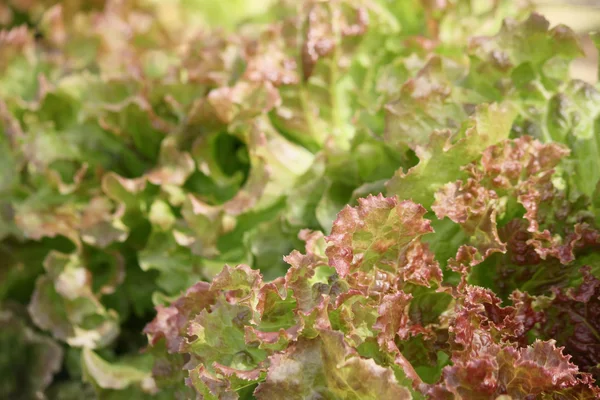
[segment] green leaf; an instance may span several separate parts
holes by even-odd
[[[104,346],[112,342],[119,335],[118,316],[114,310],[107,310],[100,302],[97,294],[93,292],[90,272],[81,264],[81,260],[75,255],[69,255],[56,252],[50,252],[44,262],[46,274],[39,277],[36,282],[36,287],[29,305],[29,312],[33,320],[38,327],[50,331],[54,337],[65,342],[74,347],[93,348]]]
[[[28,324],[26,314],[18,307],[4,307],[0,312],[0,342],[3,350],[0,359],[0,370],[3,374],[0,386],[0,396],[6,398],[22,399],[43,398],[45,390],[51,383],[55,375],[61,367],[63,356],[63,349],[52,339],[39,333]]]
[[[432,204],[433,193],[446,183],[462,178],[465,174],[459,168],[464,165],[479,158],[483,150],[489,146],[495,144],[508,137],[515,113],[509,106],[496,104],[479,106],[474,116],[469,119],[459,134],[457,140],[453,143],[449,142],[450,134],[447,130],[434,133],[426,146],[418,147],[416,152],[420,162],[405,173],[400,169],[387,184],[387,194],[396,195],[401,199],[409,199],[428,207]]]
[[[142,359],[134,365],[110,363],[103,359],[91,350],[86,348],[82,352],[82,363],[85,379],[101,389],[124,389],[132,385],[139,385],[143,388],[149,391],[155,390],[150,368],[141,369],[140,364],[150,365]],[[149,356],[144,359],[150,360]]]
[[[318,396],[325,398],[370,399],[388,398],[403,399],[411,399],[410,392],[405,388],[398,385],[393,370],[379,366],[372,360],[362,359],[344,343],[343,335],[328,331],[322,331],[318,338],[310,340],[301,340],[288,349],[286,353],[270,357],[270,365],[267,375],[266,381],[258,386],[254,395],[259,399],[267,399],[281,397],[292,399],[300,399]]]

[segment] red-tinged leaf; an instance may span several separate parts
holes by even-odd
[[[520,346],[525,346],[528,341],[527,334],[533,329],[536,324],[545,322],[546,320],[544,313],[536,309],[533,304],[535,299],[526,293],[515,291],[511,294],[510,299],[514,308],[514,323],[516,327],[513,333],[506,335],[505,337],[512,342],[516,343]]]
[[[507,253],[503,255],[498,254],[477,267],[473,272],[477,278],[474,282],[480,282],[481,276],[502,297],[507,297],[515,289],[527,292],[532,295],[548,294],[553,286],[562,287],[567,286],[578,274],[578,269],[585,263],[576,261],[578,257],[594,251],[600,244],[598,231],[586,223],[569,226],[567,221],[554,220],[550,226],[559,231],[554,233],[528,232],[527,227],[527,221],[520,219],[514,219],[501,228],[499,234],[502,240],[507,243]]]
[[[332,3],[327,5],[320,3],[312,3],[308,2],[309,9],[307,15],[305,38],[302,48],[301,54],[303,77],[305,81],[310,78],[319,59],[330,56],[342,43],[343,37],[355,37],[364,34],[368,26],[368,14],[366,10],[362,8],[352,9],[354,20],[351,20],[343,14],[340,4]],[[336,20],[336,24],[332,23],[332,20]]]
[[[497,372],[498,366],[496,361],[492,356],[486,355],[460,363],[456,363],[451,367],[446,367],[443,372],[445,385],[448,390],[453,393],[455,397],[474,400],[494,398],[498,388],[497,377]]]
[[[313,231],[306,229],[302,229],[298,235],[299,239],[303,240],[306,244],[305,245],[306,254],[310,256],[314,256],[319,258],[321,260],[326,262],[325,251],[326,246],[325,237],[322,232],[318,231]]]
[[[398,259],[406,250],[411,242],[423,235],[433,231],[428,220],[423,219],[426,209],[410,201],[399,202],[394,198],[386,198],[381,195],[359,199],[359,205],[353,208],[348,206],[341,211],[333,226],[331,234],[327,238],[329,245],[326,252],[331,266],[335,268],[339,275],[343,277],[357,270],[369,271],[379,265],[395,270],[399,267]]]
[[[573,250],[577,241],[581,239],[576,232],[563,231],[555,232],[555,222],[564,221],[565,217],[572,213],[572,206],[566,199],[565,193],[556,188],[552,180],[554,169],[562,159],[569,155],[569,149],[562,145],[554,143],[544,144],[527,136],[512,140],[508,140],[496,146],[492,146],[485,151],[481,161],[484,185],[495,190],[500,194],[514,195],[526,210],[524,217],[529,221],[528,231],[532,233],[532,237],[528,243],[534,247],[536,252],[544,259],[550,256],[557,258],[564,264],[570,263],[574,258]],[[554,231],[550,233],[549,226]]]
[[[600,231],[591,227],[586,223],[576,223],[572,231],[566,231],[564,237],[553,237],[551,232],[546,229],[542,232],[533,232],[532,238],[527,241],[527,244],[533,247],[538,255],[544,260],[552,257],[558,259],[564,266],[575,260],[575,251],[586,248],[598,248],[600,245]]]
[[[460,283],[458,286],[458,290],[464,290],[472,267],[482,262],[477,257],[478,253],[477,249],[471,246],[463,245],[458,250],[456,256],[448,261],[447,265],[451,270],[460,274]]]
[[[552,242],[548,232],[537,232],[545,216],[540,214],[540,203],[553,200],[558,195],[558,191],[553,185],[551,180],[554,168],[569,152],[564,146],[556,144],[544,144],[525,135],[517,139],[507,140],[487,148],[484,152],[479,167],[474,163],[467,166],[470,178],[466,180],[447,184],[435,194],[436,201],[432,207],[439,219],[448,216],[452,221],[460,224],[465,232],[470,238],[470,243],[478,249],[483,259],[495,252],[506,252],[506,244],[500,240],[496,221],[497,214],[501,209],[499,197],[516,197],[526,210],[525,216],[530,222],[529,231]],[[540,252],[551,252],[557,245],[550,245],[551,249],[545,250],[540,241]]]
[[[187,385],[193,388],[202,400],[215,400],[219,399],[228,400],[236,400],[240,397],[231,388],[230,382],[224,379],[220,379],[209,373],[203,365],[200,365],[189,371],[189,376],[186,380]]]
[[[580,285],[574,288],[561,290],[555,289],[554,299],[541,309],[547,321],[538,328],[540,336],[555,339],[561,345],[565,346],[565,351],[573,357],[573,361],[579,366],[581,370],[593,374],[596,379],[600,379],[600,280],[591,273],[591,269],[589,266],[582,269],[583,279]]]
[[[507,189],[516,188],[530,177],[553,170],[563,158],[569,155],[570,151],[566,146],[555,143],[544,144],[528,136],[523,136],[516,139],[504,141],[500,144],[488,148],[483,152],[481,163],[484,173],[494,187]]]
[[[261,331],[254,327],[250,326],[245,326],[245,341],[249,343],[258,343],[259,348],[270,350],[279,350],[287,347],[288,344],[298,339],[300,333],[304,327],[302,322],[300,322],[287,329],[281,328],[277,331]]]
[[[413,283],[421,286],[430,287],[432,283],[437,286],[441,283],[443,277],[439,264],[435,259],[433,253],[429,248],[428,244],[418,241],[414,241],[402,256],[400,272],[403,276],[404,281]]]
[[[285,24],[274,24],[266,29],[257,40],[249,44],[246,48],[246,56],[247,66],[243,75],[251,82],[262,81],[268,81],[275,86],[298,84],[300,80],[297,60],[290,54],[287,51],[292,44],[290,38],[286,37]]]
[[[485,347],[478,354],[466,359],[455,361],[453,367],[447,367],[444,371],[444,379],[447,389],[461,398],[482,399],[495,398],[503,394],[517,398],[535,398],[543,394],[547,395],[571,388],[591,393],[595,390],[590,385],[591,381],[588,375],[579,373],[578,368],[569,361],[570,357],[562,354],[562,348],[556,348],[553,341],[543,342],[538,340],[533,345],[520,349],[510,346],[502,347],[495,344],[489,344]]]
[[[496,220],[498,198],[495,192],[482,186],[474,179],[470,178],[464,183],[460,181],[447,184],[435,194],[435,203],[431,206],[438,218],[442,219],[447,216],[453,221],[460,224],[465,232],[470,238],[470,244],[477,248],[483,258],[487,258],[491,254],[495,252],[506,252],[506,245],[499,239]]]
[[[519,396],[536,395],[540,393],[556,391],[566,387],[587,386],[590,378],[579,374],[577,366],[569,362],[570,356],[562,355],[562,348],[556,348],[554,341],[543,342],[538,340],[532,345],[518,350],[512,347],[507,347],[499,355],[498,359],[500,367],[499,376],[499,381],[508,394],[518,398]]]
[[[292,266],[289,268],[285,278],[287,288],[291,290],[293,296],[297,303],[297,308],[303,313],[308,314],[323,301],[324,292],[318,289],[325,289],[327,285],[311,284],[310,280],[315,275],[315,269],[320,265],[324,265],[316,257],[308,255],[303,255],[297,251],[294,251],[283,259]]]
[[[213,111],[223,124],[231,124],[243,120],[248,120],[256,116],[269,111],[280,104],[281,100],[278,91],[269,83],[250,83],[241,81],[232,87],[221,87],[210,92],[207,97],[208,103],[212,106]]]
[[[379,330],[378,338],[378,342],[386,351],[391,352],[398,351],[395,343],[396,335],[400,340],[404,340],[409,337],[410,333],[411,324],[408,313],[408,309],[412,296],[403,292],[399,292],[393,295],[385,295],[378,309],[379,316],[373,328]]]
[[[541,400],[595,400],[600,398],[600,389],[592,383],[586,385],[579,385],[575,387],[571,387],[559,390],[554,391],[549,393],[543,393],[540,397]]]
[[[241,379],[249,381],[255,381],[260,378],[261,374],[264,370],[263,368],[258,368],[254,370],[249,371],[234,369],[236,368],[231,368],[215,362],[213,364],[213,368],[220,373],[228,377],[235,376]]]
[[[209,283],[203,282],[199,282],[186,291],[186,293],[167,307],[157,306],[157,317],[145,327],[144,331],[148,336],[150,344],[154,345],[163,337],[167,343],[167,348],[170,353],[178,352],[183,341],[183,337],[187,325],[194,316],[211,305],[215,302],[215,292],[211,291]]]

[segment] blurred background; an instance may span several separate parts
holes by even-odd
[[[572,67],[574,77],[596,84],[597,78],[596,68],[598,61],[598,57],[596,49],[588,35],[589,32],[600,30],[600,0],[529,0],[539,12],[547,17],[553,25],[563,23],[580,33],[586,53],[585,57],[574,63]],[[188,2],[203,3],[203,13],[194,17],[199,24],[211,25],[215,21],[220,21],[221,25],[225,21],[233,25],[242,18],[252,15],[260,15],[274,0],[145,0],[141,2],[160,4],[161,14],[164,18],[176,17],[170,12],[173,1],[184,3]],[[13,25],[22,15],[15,15],[10,9],[19,9],[46,8],[50,5],[60,3],[67,9],[73,6],[80,7],[82,3],[88,8],[100,8],[105,0],[0,0],[0,28],[11,19]],[[230,29],[234,26],[221,26],[226,29]]]
[[[596,83],[597,79],[598,52],[588,34],[590,32],[600,30],[600,0],[534,0],[533,2],[540,13],[544,15],[554,25],[561,23],[567,25],[580,34],[586,55],[572,65],[572,72],[573,76],[591,83]]]

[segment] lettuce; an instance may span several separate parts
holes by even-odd
[[[4,260],[0,275],[0,340],[9,351],[3,354],[0,398],[201,399],[411,399],[593,399],[600,396],[599,249],[600,144],[596,124],[600,101],[597,85],[570,78],[569,63],[583,53],[577,35],[564,25],[554,26],[526,6],[510,1],[460,0],[445,2],[371,0],[238,1],[224,5],[214,1],[9,1],[0,6],[0,257]]]

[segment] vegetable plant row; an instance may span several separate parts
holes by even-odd
[[[566,26],[552,26],[528,5],[509,0],[340,0],[208,1],[108,0],[36,1],[7,0],[0,7],[0,398],[21,400],[138,399],[350,399],[447,399],[544,400],[600,398],[600,102],[598,86],[569,78],[570,63],[583,54],[578,36]]]

